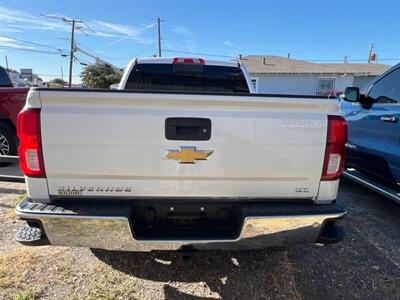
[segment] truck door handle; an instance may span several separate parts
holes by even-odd
[[[165,137],[170,140],[209,140],[211,136],[211,120],[204,118],[167,118],[165,122]]]
[[[399,119],[397,116],[382,116],[380,119],[381,121],[391,123],[397,123]]]

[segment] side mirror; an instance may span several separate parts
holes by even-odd
[[[347,87],[345,90],[344,96],[344,100],[351,102],[359,102],[360,100],[360,92],[358,87]]]

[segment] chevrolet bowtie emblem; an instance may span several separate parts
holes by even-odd
[[[167,159],[172,159],[179,160],[179,163],[184,164],[195,164],[197,160],[208,160],[213,151],[209,150],[197,150],[196,147],[192,146],[188,147],[189,146],[180,146],[178,150],[168,150],[166,156]]]

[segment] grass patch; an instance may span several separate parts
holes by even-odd
[[[135,295],[136,293],[136,283],[134,278],[126,278],[121,272],[111,269],[105,268],[103,273],[99,273],[99,275],[96,281],[90,288],[86,294],[82,299],[91,300],[104,299],[108,300],[115,299],[136,299]]]
[[[2,254],[0,257],[0,290],[8,288],[16,289],[20,289],[22,287],[22,283],[27,279],[28,273],[34,265],[36,261],[36,257],[34,253],[31,249],[27,248],[23,248],[11,252]]]
[[[14,300],[34,300],[39,299],[39,292],[35,290],[31,289],[29,289],[27,290],[16,295],[15,294]]]
[[[13,199],[13,202],[15,205],[16,206],[28,195],[25,193],[22,194],[18,195]]]
[[[6,218],[9,219],[13,220],[16,219],[15,209],[14,208],[25,198],[27,194],[25,192],[24,194],[18,195],[17,195],[12,199],[12,203],[11,203],[14,207],[10,209],[7,209],[7,211],[5,214]]]

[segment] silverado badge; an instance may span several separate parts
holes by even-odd
[[[178,150],[168,150],[166,156],[167,159],[170,159],[179,160],[179,163],[184,164],[195,164],[197,160],[208,160],[213,152],[214,151],[208,150],[197,150],[196,147],[192,146],[180,146]]]

